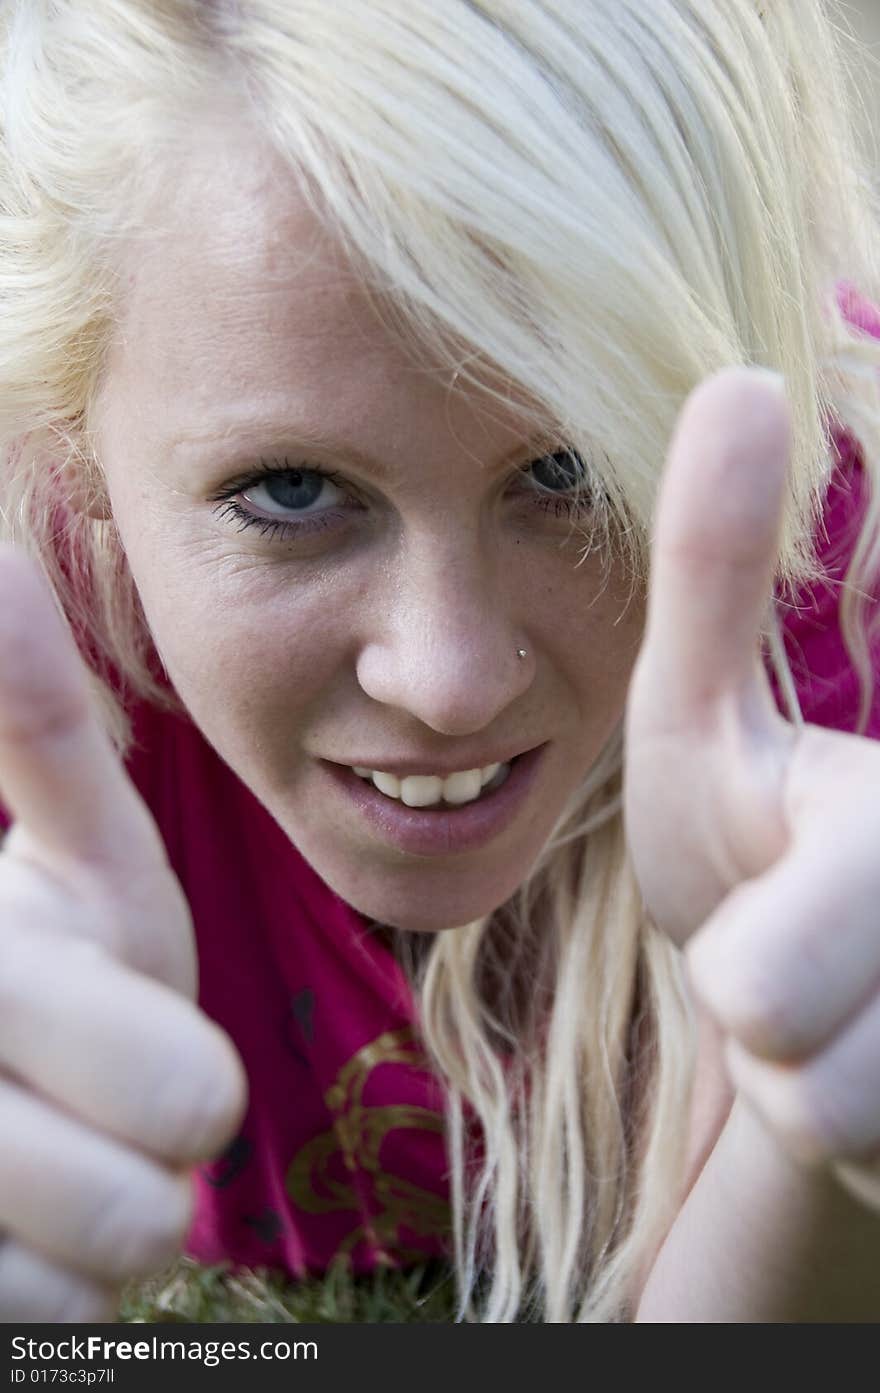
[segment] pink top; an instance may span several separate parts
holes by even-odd
[[[356,1269],[439,1253],[449,1222],[439,1088],[425,1070],[414,1026],[411,993],[396,959],[361,917],[324,884],[257,800],[219,758],[190,721],[143,705],[135,713],[138,748],[128,761],[129,772],[157,820],[193,914],[200,962],[200,1005],[230,1033],[243,1059],[250,1082],[250,1105],[239,1135],[221,1159],[197,1171],[197,1210],[186,1250],[206,1263],[227,1258],[250,1265],[271,1265],[296,1275],[323,1269],[335,1254],[350,1254]]]
[[[817,550],[825,575],[823,580],[812,587],[802,587],[793,603],[786,602],[782,611],[784,644],[805,720],[816,725],[848,732],[855,731],[859,717],[860,689],[858,674],[852,666],[842,640],[839,622],[840,587],[847,571],[866,506],[867,483],[857,443],[846,433],[836,434],[837,466],[826,496]],[[865,735],[880,739],[880,632],[871,645],[875,684]],[[777,682],[771,672],[771,685],[780,709],[784,710]],[[880,588],[872,593],[872,609],[880,599]]]
[[[135,744],[127,769],[157,821],[192,910],[200,960],[200,1005],[233,1037],[250,1079],[250,1105],[239,1134],[222,1158],[197,1170],[197,1209],[185,1249],[197,1259],[274,1267],[294,1276],[324,1269],[335,1255],[348,1255],[357,1271],[384,1261],[400,1264],[444,1251],[449,1219],[439,1088],[423,1066],[408,988],[398,964],[364,919],[323,884],[272,819],[187,720],[142,704],[134,711]],[[843,646],[837,622],[837,592],[863,508],[863,475],[856,446],[844,435],[837,440],[839,460],[825,508],[827,582],[802,592],[785,619],[784,638],[807,721],[853,731],[858,709],[858,683]],[[880,690],[876,691],[868,733],[880,738]]]

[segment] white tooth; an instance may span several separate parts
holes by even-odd
[[[380,771],[372,771],[372,780],[376,788],[381,792],[389,796],[400,799],[401,793],[401,782],[396,776]]]
[[[436,776],[426,776],[419,775],[405,777],[400,783],[400,798],[409,807],[425,807],[438,802],[443,795],[443,780]]]
[[[496,774],[501,767],[500,763],[494,763],[482,768],[481,773],[481,786],[485,786]]]
[[[368,768],[357,766],[353,766],[353,771],[358,776],[362,778],[371,778],[372,771]]]
[[[442,796],[447,803],[458,805],[472,801],[478,797],[481,789],[481,771],[477,769],[457,773],[448,777],[442,784]]]

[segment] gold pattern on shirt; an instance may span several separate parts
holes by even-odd
[[[411,1027],[386,1032],[359,1050],[340,1070],[334,1083],[325,1093],[325,1101],[334,1119],[330,1129],[307,1142],[295,1155],[286,1173],[285,1187],[292,1200],[304,1212],[314,1214],[346,1210],[363,1211],[365,1199],[352,1181],[343,1181],[331,1173],[331,1161],[341,1155],[345,1170],[370,1177],[374,1212],[364,1218],[346,1237],[337,1256],[348,1257],[362,1239],[375,1246],[380,1260],[395,1257],[425,1258],[425,1251],[401,1247],[400,1229],[427,1236],[447,1234],[451,1223],[448,1200],[402,1177],[382,1170],[379,1159],[382,1145],[389,1131],[410,1129],[438,1133],[444,1130],[440,1114],[415,1104],[367,1105],[362,1099],[371,1072],[379,1065],[399,1064],[427,1073],[429,1065]]]

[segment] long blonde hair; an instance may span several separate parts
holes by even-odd
[[[524,390],[541,428],[550,423],[588,462],[602,504],[587,545],[619,550],[636,585],[647,584],[651,521],[666,447],[683,400],[705,375],[734,363],[762,364],[785,374],[794,414],[793,461],[777,575],[779,595],[820,574],[812,541],[832,469],[831,422],[854,427],[864,448],[869,504],[844,601],[844,634],[863,682],[862,730],[871,700],[864,594],[880,567],[878,349],[844,323],[832,287],[842,274],[876,294],[871,195],[851,127],[844,82],[845,39],[816,0],[432,0],[8,0],[0,12],[0,512],[3,533],[37,557],[91,667],[96,698],[120,753],[130,740],[125,707],[107,683],[111,671],[128,695],[171,705],[114,525],[70,504],[72,480],[101,491],[101,462],[93,448],[92,409],[120,306],[120,245],[143,232],[176,148],[217,93],[262,129],[369,282],[383,289],[409,346],[484,390],[487,364]],[[678,953],[649,923],[628,859],[621,814],[622,738],[618,727],[519,892],[490,917],[436,936],[414,968],[426,1045],[447,1086],[456,1261],[464,1313],[482,1275],[484,1319],[617,1320],[629,1316],[634,1280],[681,1202],[684,1128],[694,1065],[693,1020]],[[765,639],[793,719],[801,720],[793,683],[771,615]],[[476,1124],[481,1138],[476,1164],[467,1138]]]

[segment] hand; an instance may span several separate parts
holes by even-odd
[[[190,914],[155,825],[94,716],[83,666],[32,563],[5,545],[0,554],[0,795],[16,820],[0,855],[0,1273],[0,1319],[53,1322],[114,1319],[120,1285],[156,1269],[177,1255],[191,1220],[192,1192],[187,1166],[218,1153],[234,1133],[245,1107],[245,1074],[229,1040],[195,1005],[197,970]]]
[[[647,909],[657,924],[686,949],[693,988],[727,1035],[727,1060],[732,1081],[790,1153],[812,1164],[838,1163],[837,1174],[865,1202],[880,1206],[880,1091],[880,748],[876,742],[807,725],[800,733],[778,713],[760,656],[758,636],[771,596],[789,454],[790,419],[781,386],[766,373],[732,369],[701,385],[683,409],[662,485],[654,541],[646,633],[631,684],[626,717],[624,811],[629,846]]]

